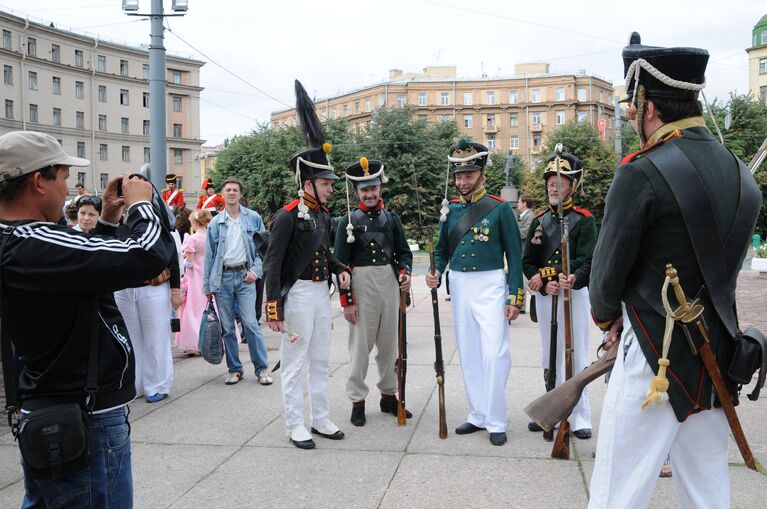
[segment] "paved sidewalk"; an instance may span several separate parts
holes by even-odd
[[[373,389],[368,399],[368,424],[358,429],[348,422],[351,406],[344,392],[347,372],[347,327],[335,297],[330,387],[331,417],[347,435],[341,442],[316,438],[318,449],[304,452],[290,445],[284,433],[279,370],[271,387],[260,386],[251,370],[237,386],[224,386],[225,365],[213,366],[198,358],[176,358],[173,394],[165,401],[151,405],[140,399],[131,405],[136,508],[327,507],[460,507],[585,508],[605,384],[596,382],[590,386],[596,436],[590,440],[571,439],[573,460],[550,460],[550,445],[526,429],[528,419],[521,409],[543,391],[538,332],[526,314],[510,326],[513,365],[507,391],[509,406],[509,442],[503,447],[491,447],[485,433],[457,437],[452,430],[466,419],[467,408],[454,341],[449,305],[440,289],[440,303],[446,373],[446,394],[449,437],[441,441],[437,435],[437,410],[431,302],[421,276],[414,283],[415,306],[409,310],[408,407],[415,415],[404,427],[397,426],[395,417],[377,411],[378,393]],[[731,439],[730,464],[733,508],[760,507],[767,492],[767,475],[746,470],[735,445]],[[19,507],[23,492],[17,449],[5,426],[0,441],[0,507]],[[767,394],[756,402],[745,401],[739,409],[745,432],[760,464],[767,465]],[[742,323],[756,323],[766,331],[767,304],[763,281],[755,273],[743,272],[739,292]],[[677,506],[671,479],[659,479],[651,508]],[[278,358],[279,337],[264,328],[272,366]],[[372,363],[367,382],[374,388],[376,370]],[[591,341],[594,351],[601,335],[593,327]],[[241,358],[247,359],[247,349],[241,344]]]

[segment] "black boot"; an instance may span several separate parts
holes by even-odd
[[[360,427],[366,425],[365,406],[364,400],[360,402],[354,402],[353,405],[350,421],[354,426]]]
[[[398,401],[395,395],[391,395],[381,394],[380,406],[381,412],[391,414],[397,417],[398,409]],[[406,418],[412,418],[412,413],[406,409],[405,412]]]

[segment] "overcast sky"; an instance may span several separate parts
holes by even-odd
[[[581,69],[617,84],[623,81],[620,52],[632,30],[639,32],[647,45],[704,47],[711,53],[707,74],[707,98],[726,97],[730,91],[748,92],[746,48],[750,46],[752,28],[767,11],[767,3],[750,0],[645,1],[641,2],[550,0],[540,2],[496,0],[190,0],[187,16],[168,18],[171,33],[166,32],[167,50],[209,62],[201,69],[201,131],[207,145],[219,144],[227,137],[248,132],[259,123],[267,121],[271,112],[294,106],[293,81],[296,77],[318,99],[386,80],[390,68],[419,73],[427,65],[456,65],[459,77],[511,75],[517,62],[550,62],[552,72],[573,72]],[[120,0],[0,0],[0,8],[93,34],[138,45],[149,41],[149,21],[123,15]],[[151,0],[140,0],[141,12],[149,11]],[[166,12],[170,10],[171,0],[164,0]]]

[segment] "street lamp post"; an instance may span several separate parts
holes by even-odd
[[[151,0],[151,13],[138,13],[138,0],[123,0],[123,10],[127,15],[134,16],[149,17],[151,26],[150,34],[149,59],[149,93],[150,123],[149,127],[150,147],[150,157],[149,178],[157,189],[162,189],[165,184],[164,178],[167,172],[167,161],[166,72],[166,68],[163,26],[163,17],[183,16],[188,7],[188,2],[184,0],[174,0],[172,8],[176,14],[164,14],[162,0]]]

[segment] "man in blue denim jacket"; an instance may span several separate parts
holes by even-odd
[[[243,367],[240,361],[233,312],[233,306],[236,299],[243,328],[242,333],[247,341],[251,360],[260,384],[269,386],[273,381],[269,374],[267,354],[263,336],[258,324],[255,311],[256,293],[255,281],[263,276],[262,261],[253,241],[254,234],[265,229],[260,214],[239,205],[243,185],[237,178],[229,177],[223,183],[222,192],[226,205],[225,210],[214,218],[208,226],[203,287],[203,292],[210,298],[215,296],[223,331],[227,365],[229,374],[225,383],[232,386],[243,378]]]

